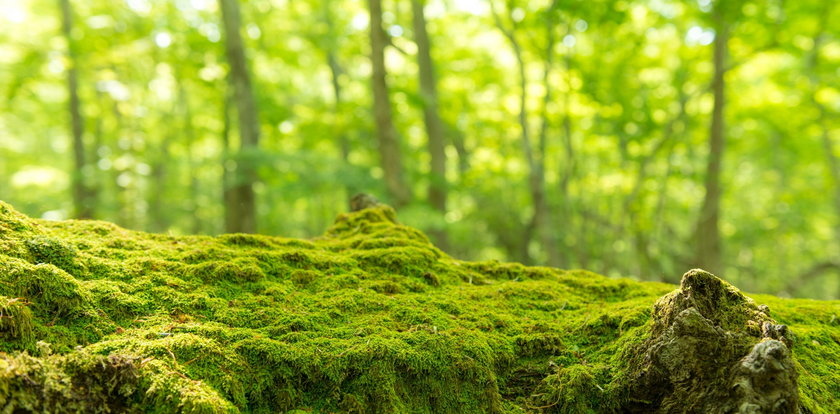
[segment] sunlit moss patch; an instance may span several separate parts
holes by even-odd
[[[665,315],[668,310],[653,305],[677,286],[607,278],[593,273],[493,262],[463,262],[448,257],[417,230],[400,224],[392,208],[379,206],[340,216],[323,236],[310,241],[244,234],[176,237],[129,231],[107,223],[88,221],[49,222],[27,218],[0,202],[0,401],[6,402],[2,409],[61,412],[413,412],[426,413],[577,412],[620,411],[628,402],[628,352],[646,343],[652,332],[652,315]],[[773,318],[789,326],[793,339],[793,357],[799,374],[801,406],[812,413],[840,412],[840,302],[791,300],[756,295],[755,304],[768,304]],[[742,306],[744,295],[727,284],[710,284],[712,302],[697,304],[721,326],[748,331],[754,305]],[[736,305],[718,307],[720,301]]]

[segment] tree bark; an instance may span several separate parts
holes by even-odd
[[[72,191],[74,207],[74,217],[81,219],[93,218],[95,205],[94,195],[87,185],[85,176],[87,168],[84,143],[84,121],[81,111],[81,103],[78,93],[78,87],[77,56],[75,43],[72,37],[73,24],[72,11],[70,0],[60,0],[62,16],[62,31],[67,43],[67,59],[68,63],[67,74],[67,82],[69,98],[68,108],[70,113],[71,123],[72,144],[75,170],[72,175]]]
[[[431,46],[426,27],[426,22],[424,14],[424,0],[412,0],[413,22],[415,41],[418,47],[417,56],[419,71],[419,80],[423,105],[424,122],[428,139],[428,148],[430,155],[430,179],[428,191],[428,198],[430,203],[442,216],[446,214],[447,208],[447,192],[445,138],[445,129],[438,110],[438,97],[435,74],[431,56]],[[438,247],[444,250],[449,249],[446,229],[435,229],[429,232]]]
[[[714,71],[712,87],[714,98],[714,102],[709,137],[709,151],[705,181],[705,187],[706,191],[696,226],[695,234],[696,242],[695,265],[714,273],[722,273],[722,245],[719,227],[721,188],[720,178],[725,144],[724,118],[726,61],[728,52],[729,25],[718,5],[714,13],[715,27],[714,52]]]
[[[370,17],[370,35],[372,70],[372,86],[374,98],[374,113],[380,158],[387,190],[396,207],[400,207],[410,203],[411,193],[404,181],[400,149],[396,131],[393,122],[392,113],[386,76],[387,76],[384,55],[385,48],[388,43],[388,38],[382,27],[382,11],[381,0],[368,0]]]
[[[234,180],[229,197],[225,197],[227,214],[226,215],[226,232],[238,232],[251,233],[257,231],[256,214],[256,200],[253,184],[256,180],[256,171],[252,160],[243,159],[242,155],[249,155],[259,146],[260,132],[260,124],[241,34],[241,18],[238,0],[219,0],[225,34],[226,55],[230,66],[229,80],[234,92],[234,99],[237,110],[240,141],[240,152],[235,163]]]

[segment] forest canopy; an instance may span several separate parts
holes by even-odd
[[[317,237],[360,191],[397,207],[401,221],[428,233],[435,244],[453,257],[471,260],[505,260],[670,282],[689,268],[702,267],[726,278],[745,291],[827,299],[840,297],[840,29],[840,6],[829,0],[573,0],[371,0],[364,2],[338,0],[89,0],[0,0],[0,198],[27,215],[48,219],[96,218],[132,229],[174,234],[249,232],[296,237]]]

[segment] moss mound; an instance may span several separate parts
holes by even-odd
[[[70,412],[394,412],[603,412],[642,411],[679,412],[680,385],[679,352],[663,352],[663,338],[693,338],[711,332],[723,358],[718,364],[696,357],[709,370],[701,383],[708,395],[721,396],[720,384],[744,383],[754,388],[766,387],[766,379],[747,375],[776,360],[782,368],[777,373],[790,380],[781,390],[799,390],[784,400],[808,413],[840,413],[840,303],[755,296],[756,303],[712,275],[690,271],[679,290],[673,285],[607,278],[592,273],[488,262],[465,262],[451,259],[433,246],[422,232],[399,224],[392,208],[378,205],[339,217],[324,236],[310,241],[243,234],[177,237],[128,231],[108,223],[89,221],[51,222],[29,219],[0,202],[0,411]],[[725,393],[753,405],[744,390]]]

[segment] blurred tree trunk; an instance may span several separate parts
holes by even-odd
[[[553,216],[545,196],[546,187],[545,172],[545,163],[550,117],[547,109],[552,100],[552,87],[550,83],[550,78],[554,64],[555,30],[556,26],[555,11],[559,0],[554,0],[546,11],[546,40],[544,62],[543,81],[544,94],[542,103],[541,126],[538,141],[538,149],[533,172],[537,181],[536,185],[542,199],[539,206],[535,202],[535,210],[532,222],[541,238],[549,266],[557,267],[561,266],[560,252],[557,247],[555,236],[558,232],[554,224]],[[537,208],[543,210],[538,212]]]
[[[339,36],[336,32],[331,9],[332,3],[329,1],[323,1],[323,10],[324,20],[327,26],[329,34],[326,47],[327,62],[330,70],[334,101],[333,109],[335,122],[334,125],[336,137],[338,144],[341,158],[345,166],[351,166],[349,157],[350,153],[350,143],[344,126],[344,122],[340,121],[340,117],[344,116],[342,90],[340,80],[343,69],[338,61],[336,40]],[[345,183],[345,198],[347,203],[348,209],[351,207],[350,199],[360,191],[351,183]]]
[[[529,249],[529,245],[535,234],[546,235],[553,230],[549,221],[549,212],[545,194],[544,153],[535,154],[532,148],[527,116],[527,75],[521,46],[515,35],[515,27],[507,27],[495,9],[494,2],[490,2],[495,23],[505,36],[510,44],[517,62],[519,86],[520,90],[518,119],[521,133],[521,143],[527,164],[529,168],[529,175],[528,184],[532,201],[533,213],[531,218],[525,228],[518,258],[524,263],[529,264],[533,262]],[[540,237],[545,251],[555,251],[551,237]]]
[[[834,205],[836,216],[834,230],[836,243],[840,247],[840,161],[835,154],[834,145],[831,135],[831,130],[828,124],[830,117],[827,109],[817,98],[817,91],[820,87],[819,64],[820,51],[828,35],[825,31],[827,16],[831,16],[831,6],[827,5],[825,11],[821,14],[820,27],[818,33],[813,39],[813,47],[806,66],[812,90],[809,94],[811,101],[818,113],[817,123],[821,129],[820,137],[826,158],[826,162],[834,191]],[[793,286],[806,280],[805,276],[801,277],[788,286]],[[829,251],[829,255],[836,254]],[[832,269],[837,271],[837,266]],[[840,289],[837,294],[840,296]]]
[[[584,235],[574,231],[575,206],[572,201],[569,189],[571,181],[575,178],[577,161],[573,137],[573,126],[571,114],[571,99],[573,87],[572,76],[572,48],[569,47],[563,57],[566,91],[563,95],[562,132],[565,163],[560,163],[558,174],[559,178],[559,191],[560,205],[559,214],[564,230],[561,235],[562,239],[564,266],[575,266],[575,254],[568,252],[572,246],[578,247],[577,240],[583,240]],[[567,29],[567,34],[571,34],[571,24]]]
[[[74,214],[76,218],[82,219],[93,218],[96,200],[96,195],[87,184],[87,167],[83,137],[84,129],[84,122],[81,110],[81,104],[78,92],[77,56],[75,42],[72,37],[73,25],[72,8],[69,0],[60,0],[62,16],[62,31],[67,43],[67,82],[69,98],[69,109],[71,121],[72,144],[75,170],[72,175]]]
[[[331,49],[327,54],[327,58],[330,69],[334,98],[334,103],[333,108],[335,119],[342,115],[342,91],[339,79],[342,72],[342,68],[338,62],[335,51]],[[339,147],[341,158],[346,167],[351,165],[349,157],[350,153],[350,144],[342,122],[336,121],[335,130]],[[350,199],[359,191],[350,182],[345,185],[346,200],[349,208]]]
[[[222,199],[224,207],[225,229],[227,230],[229,223],[233,223],[236,219],[234,215],[238,213],[235,201],[235,189],[233,183],[234,180],[232,171],[228,166],[233,162],[231,159],[231,141],[230,137],[232,128],[232,122],[231,115],[233,104],[233,95],[229,87],[225,93],[222,108],[222,116],[223,122],[222,127],[222,158],[223,162],[222,167]]]
[[[256,180],[256,172],[251,157],[259,145],[260,133],[260,125],[241,34],[241,18],[238,0],[219,0],[225,35],[225,43],[227,59],[230,66],[230,84],[233,88],[235,105],[237,109],[240,144],[239,156],[236,156],[234,180],[229,197],[225,197],[227,213],[225,227],[227,232],[240,232],[251,233],[256,231],[256,203],[253,184]]]
[[[463,179],[470,167],[469,155],[470,156],[466,146],[463,132],[458,129],[456,125],[449,123],[447,129],[448,133],[446,135],[450,136],[452,140],[452,143],[456,151],[458,159],[457,158],[459,177]]]
[[[169,129],[158,147],[158,154],[156,154],[151,170],[151,181],[149,199],[149,214],[151,223],[149,227],[153,232],[162,232],[167,230],[170,224],[169,220],[171,209],[166,207],[175,203],[167,203],[167,196],[166,192],[169,174],[168,167],[172,161],[170,155],[170,143],[172,136],[172,129]],[[170,115],[166,115],[165,120],[170,122],[175,121]]]
[[[155,154],[146,155],[151,165],[150,181],[147,192],[148,202],[148,218],[147,227],[153,232],[165,232],[169,227],[173,209],[169,206],[173,206],[177,203],[167,200],[167,190],[169,186],[170,167],[173,163],[173,157],[170,150],[173,138],[178,134],[177,129],[168,126],[176,125],[176,115],[181,104],[180,100],[174,100],[171,109],[163,112],[161,122],[164,127],[157,130],[163,130],[160,144],[155,146],[157,150]],[[156,67],[160,62],[159,58],[156,54],[155,63]]]
[[[184,85],[184,77],[180,70],[176,70],[176,75],[175,80],[177,92],[177,106],[181,111],[185,150],[186,164],[187,164],[189,196],[185,201],[187,210],[190,216],[190,233],[199,235],[202,231],[202,221],[198,212],[200,203],[199,198],[199,174],[194,152],[194,144],[196,137],[195,128],[193,122],[193,115],[190,103],[190,97]]]
[[[388,88],[386,78],[386,71],[384,53],[388,40],[382,25],[382,13],[381,0],[369,0],[371,59],[373,68],[372,73],[372,84],[374,103],[374,112],[379,149],[386,187],[392,199],[395,206],[400,207],[409,203],[412,194],[404,181],[399,142],[393,122]]]
[[[415,41],[418,47],[417,56],[419,71],[419,78],[423,107],[424,121],[428,139],[428,147],[430,155],[430,181],[428,191],[428,198],[430,203],[442,216],[446,214],[447,208],[447,190],[445,140],[444,126],[438,111],[438,96],[434,69],[431,57],[431,46],[426,27],[426,22],[424,14],[424,0],[412,0],[413,22]],[[449,251],[447,232],[445,228],[429,231],[437,247]]]
[[[824,105],[817,100],[816,95],[816,90],[820,84],[818,75],[816,74],[818,63],[818,58],[819,50],[826,36],[824,32],[814,38],[814,45],[811,57],[809,78],[810,78],[814,92],[810,94],[812,102],[818,111],[818,122],[821,132],[821,139],[826,157],[827,166],[833,182],[834,192],[834,200],[835,208],[838,218],[835,228],[835,235],[838,243],[840,243],[840,161],[836,155],[833,142],[828,124],[829,115],[827,110]]]
[[[678,91],[678,100],[679,108],[676,114],[668,120],[663,127],[662,137],[657,141],[652,150],[638,161],[638,169],[632,190],[626,197],[623,204],[624,217],[627,225],[632,231],[638,265],[635,272],[641,279],[650,279],[654,261],[650,251],[651,242],[657,239],[653,236],[654,230],[650,228],[644,229],[640,225],[644,209],[640,201],[642,190],[649,177],[649,166],[658,159],[660,151],[670,147],[673,151],[674,129],[686,115],[686,108],[689,97],[684,91],[683,87],[686,81],[687,71],[679,70],[676,77],[677,81],[674,86]],[[658,212],[652,217],[651,223],[662,219]],[[668,158],[670,163],[670,152]]]
[[[728,51],[729,23],[725,19],[721,6],[717,5],[714,12],[715,36],[713,47],[714,70],[712,86],[714,100],[709,137],[709,150],[705,180],[705,195],[696,225],[695,233],[696,249],[693,266],[699,266],[713,273],[722,273],[722,245],[719,227],[721,188],[720,179],[725,142],[724,119],[726,62]]]

